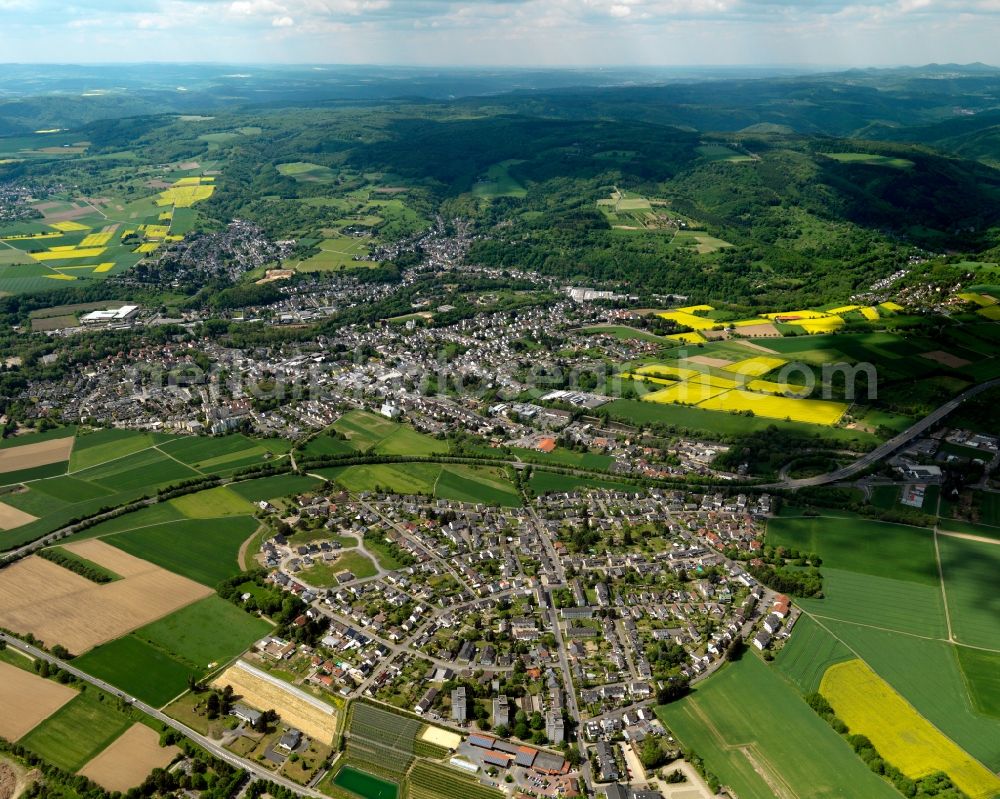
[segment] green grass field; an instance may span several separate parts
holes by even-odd
[[[493,165],[489,167],[484,177],[474,184],[472,192],[475,196],[489,199],[497,197],[524,197],[528,191],[509,173],[510,167],[523,162],[516,160],[508,160]]]
[[[255,509],[251,502],[232,490],[227,486],[220,486],[206,490],[180,496],[168,501],[186,517],[194,519],[201,519],[252,514]]]
[[[847,152],[823,152],[823,156],[842,163],[859,164],[888,167],[899,169],[911,169],[915,163],[907,159],[867,153]]]
[[[639,487],[623,483],[619,483],[612,480],[597,479],[567,475],[536,469],[529,478],[528,485],[538,495],[550,493],[575,492],[593,488],[629,492],[639,491]]]
[[[214,588],[218,583],[240,571],[237,560],[240,545],[259,527],[257,520],[248,516],[234,516],[217,519],[194,519],[170,522],[113,534],[106,537],[105,541],[137,557],[150,561],[167,569]]]
[[[423,494],[460,502],[495,504],[511,507],[519,506],[522,502],[513,485],[497,468],[423,462],[400,464],[369,464],[321,469],[315,473],[340,484],[349,491],[356,492],[388,491],[401,494]]]
[[[72,471],[78,471],[152,447],[157,443],[157,437],[150,433],[138,431],[115,429],[103,429],[79,435],[75,442],[70,462]]]
[[[298,493],[306,492],[317,489],[321,484],[320,480],[304,475],[287,474],[261,478],[229,485],[230,491],[252,502],[275,499]]]
[[[807,611],[821,617],[874,625],[897,631],[938,638],[948,638],[941,587],[907,580],[899,580],[831,568],[824,566],[820,569],[823,575],[823,599],[804,598],[797,601]]]
[[[861,796],[871,799],[899,797],[893,788],[867,768],[842,738],[805,703],[792,686],[755,656],[747,653],[740,661],[726,666],[684,699],[655,709],[661,719],[688,750],[696,751],[723,783],[732,787],[742,799],[771,799],[780,792],[770,785],[781,786],[780,795],[799,796],[821,799]]]
[[[953,634],[959,643],[1000,650],[1000,593],[997,588],[1000,571],[1000,545],[950,537],[938,536],[938,543]]]
[[[356,578],[361,579],[374,576],[377,572],[375,565],[370,558],[363,553],[353,549],[347,549],[342,552],[336,561],[328,564],[324,563],[317,563],[299,573],[302,580],[313,587],[327,588],[336,586],[338,582],[336,575],[346,571],[352,573]]]
[[[816,553],[822,558],[824,567],[868,574],[936,586],[939,580],[932,532],[923,528],[910,527],[860,518],[808,517],[793,518],[780,517],[769,520],[765,540],[768,545],[794,548],[806,553]]]
[[[780,651],[775,660],[775,666],[804,694],[818,690],[822,677],[829,666],[855,657],[846,646],[823,629],[809,616],[803,615],[799,619],[788,642]]]
[[[113,700],[94,689],[86,689],[34,729],[19,742],[49,762],[69,772],[75,772],[118,737],[131,725],[132,721],[128,716],[117,709]]]
[[[1000,720],[1000,652],[990,652],[959,646],[955,648],[960,668],[966,681],[975,711]]]
[[[245,651],[250,644],[268,634],[272,628],[268,622],[244,611],[232,603],[217,596],[210,596],[135,631],[132,635],[169,653],[202,674],[214,668],[213,664],[225,663]]]
[[[156,486],[193,478],[199,476],[196,471],[154,449],[147,449],[73,473],[75,477],[83,480],[92,481],[118,492],[130,489],[149,491],[154,491]]]
[[[133,634],[123,637],[99,646],[73,661],[76,667],[155,707],[161,707],[187,689],[188,678],[200,676],[201,671],[183,663]]]
[[[447,452],[448,448],[447,442],[424,435],[384,417],[363,411],[351,411],[339,419],[332,427],[348,437],[349,444],[354,450],[365,452],[373,449],[380,454],[409,455],[420,456]]]

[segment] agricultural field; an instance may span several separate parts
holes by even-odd
[[[464,502],[494,504],[509,507],[520,507],[521,499],[510,480],[497,468],[423,462],[404,464],[373,464],[320,469],[315,472],[353,492],[366,492],[389,491],[405,495],[424,495]]]
[[[807,682],[811,690],[818,687],[817,675],[822,666],[854,658],[861,658],[928,721],[963,749],[992,769],[1000,769],[1000,717],[983,713],[979,706],[996,702],[996,695],[990,688],[991,683],[974,682],[978,670],[959,654],[963,648],[944,641],[880,628],[876,617],[872,622],[864,625],[827,619],[815,619],[816,632],[797,642],[794,634],[777,659],[777,666],[802,688]],[[804,651],[809,643],[815,643],[822,652],[834,652],[836,656],[830,663],[824,663],[814,652]],[[787,669],[782,665],[787,657],[791,665]],[[968,664],[972,671],[964,670]]]
[[[938,539],[944,585],[951,620],[952,634],[958,643],[1000,650],[1000,599],[996,592],[997,576],[1000,572],[1000,545],[942,535]]]
[[[111,792],[125,792],[139,785],[154,769],[167,767],[182,751],[176,746],[160,747],[158,734],[147,725],[135,723],[105,749],[84,766],[79,773]]]
[[[150,448],[165,440],[169,440],[169,437],[157,434],[138,431],[115,429],[106,429],[83,433],[78,433],[70,460],[70,470],[76,472]]]
[[[335,271],[363,268],[371,268],[378,265],[369,258],[371,250],[367,239],[345,235],[338,235],[323,240],[317,245],[319,252],[311,257],[293,264],[289,261],[286,266],[300,272],[312,272]]]
[[[355,451],[364,452],[372,451],[379,454],[421,456],[448,452],[448,444],[415,431],[411,428],[381,416],[363,411],[351,411],[339,419],[333,426],[336,431],[346,437],[348,443]],[[307,447],[306,452],[311,454],[311,450]]]
[[[822,797],[864,796],[873,799],[899,797],[891,786],[869,770],[844,741],[801,698],[786,681],[755,656],[747,654],[737,662],[729,664],[685,698],[656,709],[656,713],[688,750],[696,751],[724,785],[731,785],[742,799],[790,799],[797,796]]]
[[[220,486],[206,490],[180,496],[168,501],[186,517],[192,519],[209,519],[227,516],[245,516],[253,513],[255,509],[254,505],[227,486]]]
[[[336,173],[328,167],[323,166],[308,162],[294,162],[277,165],[276,169],[282,176],[289,177],[297,181],[308,182],[330,182],[336,179]]]
[[[216,596],[211,596],[139,629],[128,635],[98,647],[74,662],[78,667],[157,707],[161,707],[187,689],[188,677],[200,678],[242,653],[255,641],[267,634],[271,628],[268,623],[244,612],[234,605]]]
[[[74,440],[72,436],[57,438],[49,438],[35,442],[29,437],[21,446],[0,448],[0,479],[6,481],[10,479],[10,474],[57,464],[63,464],[63,471],[72,451]]]
[[[775,660],[775,665],[795,686],[804,695],[818,690],[823,676],[830,666],[854,658],[852,652],[839,640],[833,636],[809,615],[802,615],[796,624],[793,635],[787,644],[782,647]]]
[[[363,768],[394,779],[399,779],[406,773],[414,759],[414,745],[423,725],[420,721],[392,713],[362,702],[352,702],[346,733],[346,751],[348,762],[356,764]]]
[[[900,580],[828,567],[821,567],[823,579],[823,599],[803,598],[797,601],[805,610],[819,618],[827,618],[863,624],[869,623],[900,632],[946,639],[948,634],[944,604],[939,586],[934,586],[908,580]],[[954,626],[954,611],[951,619]]]
[[[31,633],[51,647],[58,642],[75,654],[82,654],[97,645],[118,637],[210,594],[210,589],[96,540],[90,540],[64,545],[70,550],[123,577],[119,580],[100,585],[37,556],[27,557],[0,571],[0,625],[17,632]]]
[[[76,697],[76,691],[70,687],[45,679],[26,669],[0,661],[0,704],[5,710],[0,716],[0,737],[15,742]],[[31,664],[25,659],[25,664]]]
[[[822,679],[820,691],[852,732],[867,736],[881,756],[914,780],[942,770],[972,799],[990,799],[1000,792],[1000,779],[982,764],[975,760],[933,726],[861,660],[855,659],[831,666]]]
[[[327,745],[332,743],[337,732],[338,713],[332,706],[242,661],[238,661],[215,680],[212,685],[220,688],[230,684],[238,697],[248,705],[262,710],[275,709],[284,723],[293,726],[312,738]]]
[[[189,519],[170,521],[111,534],[102,539],[113,546],[156,564],[167,570],[213,588],[223,580],[240,571],[237,559],[240,547],[258,528],[257,520],[249,516],[230,516],[216,519]]]
[[[931,530],[858,518],[828,517],[779,517],[768,520],[765,543],[772,546],[783,546],[807,553],[816,553],[823,559],[823,568],[857,572],[898,581],[908,581],[936,587],[939,583],[933,536]]]
[[[506,794],[484,785],[455,768],[418,759],[409,773],[408,778],[411,799],[502,799]]]
[[[19,741],[21,745],[53,764],[69,772],[76,772],[119,737],[130,725],[130,718],[120,710],[113,699],[95,689],[87,688],[45,720]]]
[[[907,159],[870,153],[848,152],[824,152],[820,154],[839,163],[858,164],[888,167],[898,169],[910,169],[914,166],[913,162]]]
[[[299,493],[305,493],[315,490],[321,486],[321,481],[307,475],[287,474],[260,478],[229,485],[231,491],[252,502],[257,502],[263,500],[272,500]]]
[[[516,160],[508,160],[490,166],[485,175],[474,184],[472,192],[475,196],[490,199],[497,197],[524,197],[527,193],[525,187],[512,176],[509,171],[511,167],[524,162]]]

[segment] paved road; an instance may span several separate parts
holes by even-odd
[[[904,431],[853,463],[831,472],[809,478],[791,479],[776,483],[758,486],[758,488],[775,488],[792,489],[822,485],[847,479],[864,470],[897,450],[931,428],[957,408],[965,401],[991,388],[1000,386],[1000,377],[972,387],[943,405]]]
[[[221,760],[225,761],[235,768],[248,772],[251,776],[278,784],[302,796],[312,797],[316,799],[328,799],[326,795],[312,789],[303,787],[252,762],[239,757],[220,746],[214,741],[137,699],[129,697],[133,707],[179,732]],[[127,696],[118,688],[77,669],[71,665],[16,638],[0,633],[0,640],[6,641],[7,645],[37,659],[43,660],[66,671],[79,679],[97,687],[113,696]]]

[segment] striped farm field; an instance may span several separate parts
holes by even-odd
[[[820,691],[853,733],[867,736],[882,757],[912,779],[917,779],[942,770],[972,799],[989,799],[1000,792],[1000,779],[934,727],[862,661],[857,659],[830,666],[823,678]]]
[[[732,390],[701,403],[699,407],[708,410],[720,410],[734,412],[751,411],[757,416],[824,425],[832,425],[837,423],[849,407],[845,403],[827,400],[797,399],[740,390]]]
[[[761,376],[788,363],[785,359],[775,357],[763,356],[755,356],[723,367],[726,371],[730,371],[741,375],[757,377]]]

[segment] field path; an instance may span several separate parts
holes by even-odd
[[[150,447],[168,458],[187,468],[189,468],[202,475],[206,474],[192,464],[185,463],[167,452],[159,448],[159,445],[154,445]]]
[[[955,643],[950,615],[950,610],[947,595],[939,544],[939,534],[938,525],[935,523],[934,532],[934,537],[935,555],[939,578],[948,633],[948,643]]]
[[[239,567],[244,570],[246,570],[250,568],[247,561],[247,553],[249,546],[261,531],[265,525],[261,524],[241,545],[239,550],[237,559]]]
[[[936,534],[941,536],[962,539],[992,545],[1000,546],[1000,539],[977,535],[968,533],[964,533],[952,531],[935,530]]]

